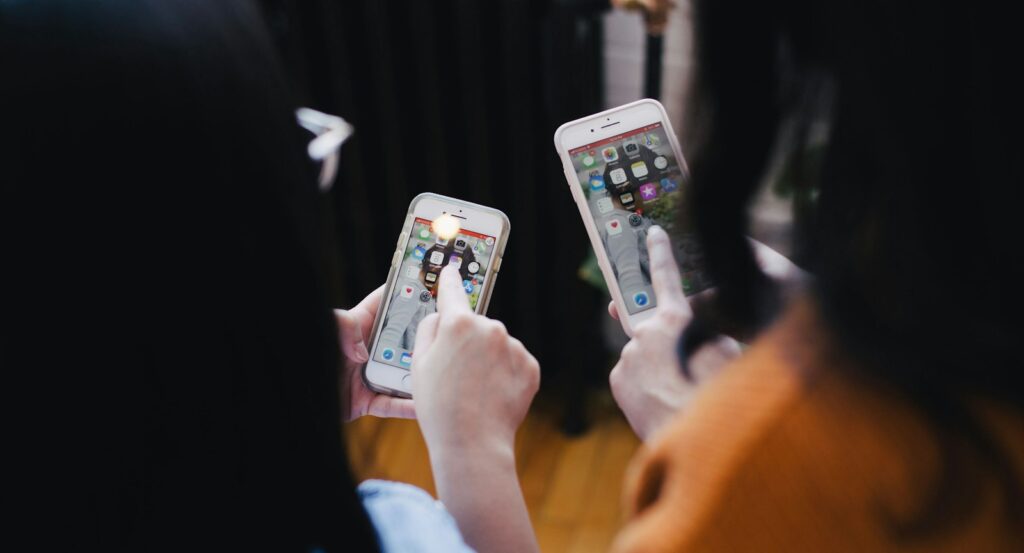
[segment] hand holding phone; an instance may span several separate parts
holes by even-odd
[[[438,495],[455,518],[468,544],[479,551],[538,551],[522,492],[517,479],[514,449],[515,435],[539,386],[540,374],[537,362],[517,339],[510,337],[502,324],[475,313],[462,288],[457,270],[449,265],[439,276],[437,312],[424,319],[417,334],[412,372],[417,404],[417,419],[428,448]]]
[[[653,290],[659,299],[659,307],[652,316],[633,326],[633,336],[623,349],[619,361],[612,370],[609,377],[612,394],[634,430],[641,439],[646,440],[667,422],[689,402],[698,386],[741,352],[735,341],[724,337],[715,347],[703,348],[691,362],[692,380],[687,380],[682,375],[678,350],[680,335],[693,316],[690,306],[683,292],[678,268],[674,259],[668,235],[659,227],[654,226],[647,234],[647,247],[650,257],[650,271]]]
[[[345,406],[348,410],[342,415],[346,422],[366,415],[384,418],[415,418],[415,408],[411,399],[406,399],[378,393],[368,388],[362,377],[362,368],[369,358],[368,344],[372,330],[374,318],[383,297],[384,289],[383,285],[375,290],[354,307],[347,310],[334,310],[339,332],[339,339],[343,357],[343,372],[341,376],[347,395]]]
[[[412,367],[413,386],[417,393],[418,420],[428,445],[450,448],[479,447],[512,448],[516,430],[523,419],[539,384],[539,364],[518,340],[510,336],[502,323],[475,313],[466,297],[457,270],[450,266],[444,269],[440,277],[437,312],[425,318],[420,325],[415,344],[416,355]]]

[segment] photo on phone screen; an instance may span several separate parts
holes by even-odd
[[[661,226],[672,236],[676,259],[680,267],[684,292],[689,296],[711,286],[701,270],[702,256],[693,234],[680,227],[679,208],[684,200],[684,175],[663,125],[655,123],[569,150],[571,159],[630,316],[655,307],[657,303],[651,283],[646,242],[647,230],[654,224]]]
[[[396,281],[375,348],[373,360],[393,366],[408,369],[411,364],[418,325],[423,318],[436,311],[436,296],[441,270],[450,263],[458,268],[471,308],[475,311],[482,292],[496,241],[495,237],[462,229],[453,237],[446,240],[432,230],[432,221],[416,217],[402,257]]]

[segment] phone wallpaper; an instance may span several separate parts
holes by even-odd
[[[432,231],[431,220],[416,218],[399,267],[399,272],[382,325],[373,358],[377,361],[405,369],[411,365],[417,327],[423,318],[436,311],[437,286],[441,271],[445,266],[452,264],[458,267],[471,308],[476,310],[495,245],[496,238],[462,229],[453,238],[445,240]]]
[[[635,314],[655,307],[657,303],[651,283],[646,242],[647,230],[656,223],[672,235],[676,259],[679,264],[685,293],[691,295],[711,286],[701,271],[702,255],[692,234],[679,227],[679,208],[684,200],[684,175],[663,126],[656,123],[569,151],[577,175],[629,312]]]

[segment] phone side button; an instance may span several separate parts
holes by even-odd
[[[399,237],[396,243],[396,248],[397,248],[401,249],[405,243],[408,237],[407,233],[403,232],[401,233],[400,233]]]
[[[494,268],[494,272],[497,273],[501,270],[500,269],[502,262],[503,258],[499,256],[496,260]]]
[[[393,257],[391,261],[391,265],[394,266],[397,264],[400,259],[402,252],[400,249],[394,252]]]

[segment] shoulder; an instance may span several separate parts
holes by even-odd
[[[459,552],[472,553],[472,549],[465,544],[454,520],[442,504],[420,488],[405,483],[379,480],[367,480],[360,484],[357,491],[375,529],[383,552],[407,552],[412,553]]]
[[[717,379],[634,461],[627,485],[627,508],[633,516],[617,543],[619,550],[760,550],[778,548],[832,549],[837,535],[843,535],[849,549],[874,547],[884,543],[877,517],[880,503],[901,510],[913,484],[923,480],[909,473],[915,466],[895,452],[912,451],[919,471],[928,472],[928,460],[936,457],[923,426],[893,402],[855,384],[822,364],[826,361],[814,339],[823,335],[812,327],[815,319],[803,307],[785,316]],[[657,536],[658,545],[652,548],[652,536]]]

